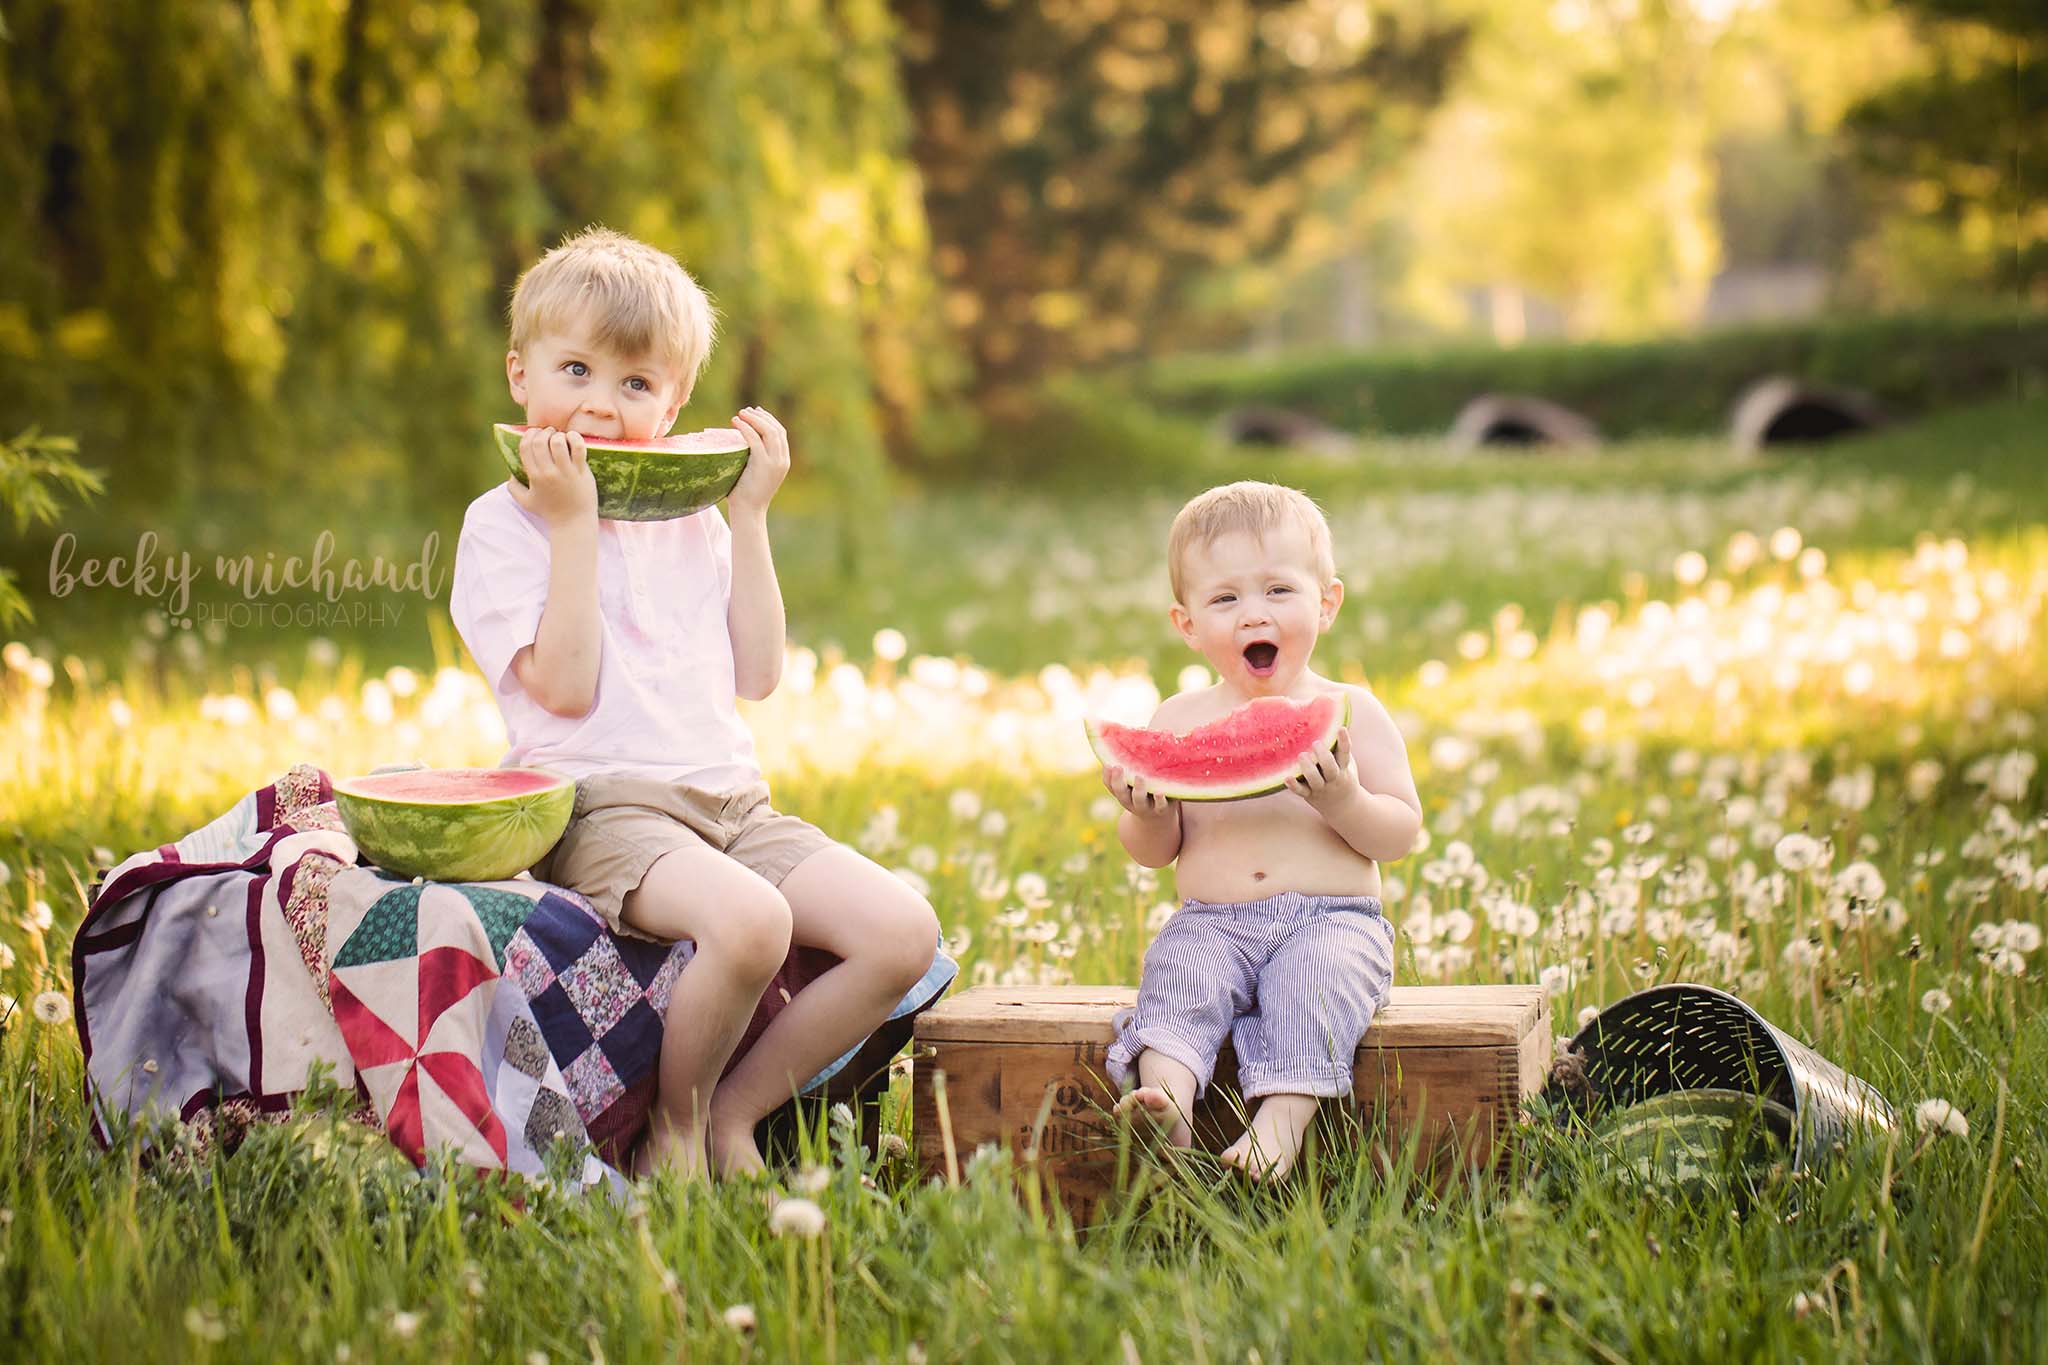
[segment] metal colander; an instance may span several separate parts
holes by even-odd
[[[1795,1117],[1794,1166],[1802,1169],[1814,1165],[1859,1128],[1891,1129],[1897,1120],[1888,1103],[1871,1087],[1763,1019],[1755,1010],[1729,992],[1697,984],[1670,984],[1637,992],[1605,1008],[1573,1037],[1562,1069],[1554,1070],[1552,1086],[1566,1103],[1588,1116],[1675,1091],[1718,1089],[1755,1093],[1785,1106]]]

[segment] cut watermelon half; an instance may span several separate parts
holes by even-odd
[[[1350,715],[1349,697],[1326,694],[1302,702],[1278,697],[1255,699],[1216,721],[1184,734],[1089,719],[1086,726],[1091,746],[1102,762],[1144,779],[1150,793],[1183,800],[1209,801],[1241,799],[1280,790],[1299,770],[1301,753],[1333,748]]]
[[[727,497],[743,472],[750,452],[745,437],[734,428],[714,428],[692,433],[671,435],[647,441],[614,441],[585,437],[588,460],[598,492],[598,517],[611,520],[648,521],[688,516]],[[525,485],[528,481],[519,453],[521,435],[529,428],[522,424],[495,423],[494,435],[499,453],[512,478]]]
[[[573,780],[538,768],[459,768],[400,771],[339,780],[333,784],[337,809],[352,841],[379,867],[402,876],[441,881],[491,881],[511,878],[543,858],[560,838],[572,814],[576,789]]]

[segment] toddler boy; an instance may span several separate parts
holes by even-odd
[[[458,545],[450,609],[459,632],[493,688],[511,740],[504,764],[541,766],[578,780],[572,822],[534,875],[581,892],[618,932],[695,944],[667,1005],[654,1114],[636,1168],[672,1165],[687,1175],[759,1171],[754,1124],[826,1065],[870,1034],[932,964],[939,931],[931,907],[899,879],[800,819],[775,811],[735,698],[764,699],[780,681],[786,623],[770,547],[766,510],[791,465],[787,433],[768,411],[750,406],[732,417],[751,454],[726,508],[647,524],[598,520],[587,439],[644,440],[667,434],[688,398],[713,343],[714,315],[706,295],[670,255],[598,227],[565,241],[523,275],[512,299],[507,381],[529,424],[519,449],[529,485],[507,480],[469,505]],[[790,1001],[729,1075],[724,1070],[762,994],[793,943],[823,948],[843,959]]]
[[[1331,627],[1343,598],[1324,517],[1305,494],[1269,483],[1241,482],[1203,492],[1179,511],[1168,538],[1173,625],[1218,676],[1215,684],[1165,700],[1150,725],[1184,733],[1259,697],[1349,696],[1352,719],[1330,752],[1304,753],[1286,791],[1236,802],[1184,803],[1151,795],[1141,779],[1107,765],[1102,779],[1122,806],[1118,834],[1133,859],[1150,868],[1175,862],[1182,903],[1145,954],[1137,1007],[1120,1021],[1106,1064],[1120,1087],[1135,1070],[1138,1084],[1117,1109],[1152,1117],[1179,1147],[1193,1141],[1188,1119],[1227,1036],[1234,1047],[1242,1096],[1256,1106],[1246,1132],[1222,1158],[1258,1178],[1280,1179],[1292,1168],[1320,1098],[1350,1094],[1355,1049],[1391,986],[1393,933],[1381,909],[1378,863],[1406,855],[1421,825],[1420,804],[1399,730],[1370,691],[1317,676],[1309,664],[1317,639]]]

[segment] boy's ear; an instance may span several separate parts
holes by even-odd
[[[506,358],[506,369],[510,394],[513,400],[523,406],[526,402],[525,367],[518,350],[508,350]]]
[[[1331,628],[1344,598],[1344,586],[1341,580],[1334,578],[1323,587],[1320,597],[1319,631],[1326,631]]]
[[[1169,617],[1176,630],[1191,648],[1195,647],[1194,625],[1191,615],[1180,602],[1175,601],[1169,609]]]

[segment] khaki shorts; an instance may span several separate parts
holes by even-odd
[[[802,861],[835,842],[803,819],[774,811],[766,782],[756,782],[732,791],[705,792],[677,782],[626,774],[598,774],[578,780],[573,814],[562,838],[532,871],[536,878],[580,892],[618,934],[649,938],[621,921],[622,902],[659,858],[676,848],[712,847],[777,886]]]

